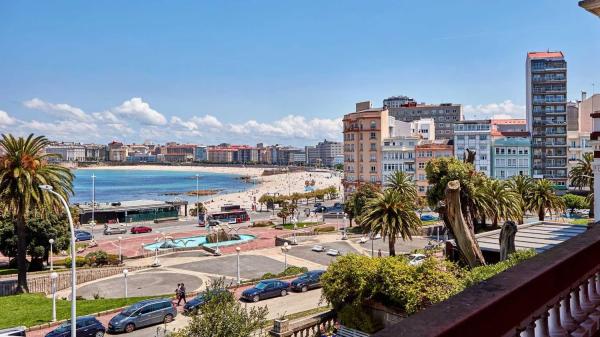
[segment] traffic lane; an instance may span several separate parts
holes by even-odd
[[[240,277],[244,279],[254,279],[262,277],[266,273],[271,273],[276,274],[281,272],[286,268],[283,262],[261,255],[248,255],[244,254],[239,256],[240,260]],[[225,255],[225,256],[203,261],[202,263],[192,262],[170,266],[170,268],[187,270],[209,274],[233,277],[237,276],[237,255]]]
[[[257,302],[246,302],[240,301],[248,310],[254,307],[262,307],[267,306],[268,310],[267,319],[273,319],[282,315],[288,315],[312,309],[321,306],[328,304],[322,299],[322,292],[320,288],[303,293],[290,292],[287,296],[268,299]],[[164,324],[145,327],[128,334],[121,334],[119,335],[129,337],[168,336],[169,333],[187,326],[192,319],[188,316],[178,314],[173,322],[166,326],[166,333]]]
[[[344,255],[352,253],[359,253],[352,246],[345,242],[327,242],[329,243],[318,244],[324,247],[326,251],[322,252],[318,252],[312,251],[312,245],[300,246],[294,246],[289,250],[287,254],[325,266],[331,264],[336,258],[335,256],[331,256],[326,254],[327,249],[335,249],[340,251],[341,255]]]

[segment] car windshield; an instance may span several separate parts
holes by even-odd
[[[61,325],[56,329],[53,331],[58,332],[65,332],[70,331],[70,327],[71,323],[69,320]]]
[[[266,283],[261,282],[259,283],[254,287],[260,290],[262,290],[266,288],[268,284]]]
[[[298,279],[303,280],[311,278],[309,277],[311,276],[307,273],[304,274],[301,275],[301,277],[300,275]]]
[[[130,316],[138,310],[142,305],[140,304],[136,304],[129,307],[122,311],[122,314],[128,316]]]

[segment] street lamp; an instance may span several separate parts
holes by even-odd
[[[39,185],[40,189],[48,192],[55,195],[60,200],[64,207],[68,217],[71,234],[70,242],[71,250],[71,274],[72,278],[71,301],[71,337],[76,337],[76,285],[77,281],[76,266],[76,252],[75,241],[76,243],[73,221],[71,213],[68,205],[65,199],[58,193],[54,191],[52,186],[48,185]]]
[[[51,281],[52,299],[52,321],[55,322],[56,320],[56,281],[58,277],[58,275],[55,271],[50,274]]]
[[[53,247],[54,239],[50,238],[52,239],[49,239],[50,249],[49,255],[50,263],[50,271],[53,271]]]
[[[344,214],[343,219],[343,231],[342,240],[346,240],[348,239],[347,234],[347,228],[346,224],[347,222],[347,218],[346,214]]]
[[[237,253],[237,285],[239,286],[241,282],[240,281],[240,253],[241,249],[239,246],[235,248]]]
[[[371,256],[373,259],[374,255],[374,234],[372,231],[370,236],[371,240]]]
[[[125,289],[124,287],[125,294],[125,298],[128,298],[128,286],[127,282],[128,270],[126,269],[123,270],[124,279],[124,283]]]
[[[91,177],[92,179],[92,217],[91,221],[92,231],[92,239],[94,235],[95,219],[95,179],[96,177],[93,173]]]
[[[196,211],[198,220],[198,224],[200,224],[200,220],[199,205],[199,174],[196,174],[196,194],[197,198],[196,203]]]
[[[284,271],[287,270],[288,265],[287,262],[287,253],[291,248],[291,246],[286,242],[285,242],[281,249],[284,254]]]
[[[121,244],[122,236],[120,236],[118,237],[119,253],[119,263],[120,263],[124,262],[122,260],[122,248]]]
[[[297,245],[297,241],[296,234],[297,225],[298,219],[297,221],[296,217],[293,217],[291,221],[293,225],[293,234],[292,245]]]
[[[152,265],[150,266],[155,267],[159,267],[160,265],[159,259],[158,257],[158,253],[159,249],[158,247],[159,237],[155,238],[155,240],[157,246],[155,248],[155,259]],[[157,231],[157,233],[161,233],[159,232]]]
[[[216,256],[220,256],[221,254],[219,248],[219,233],[221,229],[220,225],[215,225],[216,235],[216,243],[215,254]]]

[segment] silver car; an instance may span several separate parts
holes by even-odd
[[[103,230],[104,235],[123,234],[127,233],[127,228],[123,227],[107,227],[109,226],[105,227],[104,232]]]
[[[151,325],[163,323],[171,323],[177,314],[177,311],[170,299],[152,299],[139,302],[125,309],[110,320],[108,324],[108,333],[123,332],[129,333],[139,328]]]
[[[5,337],[22,336],[26,336],[26,327],[22,326],[18,327],[3,329],[0,330],[0,337]]]

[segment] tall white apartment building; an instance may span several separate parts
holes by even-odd
[[[491,136],[491,120],[467,120],[463,121],[457,121],[454,125],[454,137],[455,157],[461,160],[465,157],[467,150],[476,151],[476,157],[474,162],[475,168],[477,171],[485,173],[487,176],[491,176],[491,147],[492,143]]]
[[[58,155],[60,158],[52,158],[53,161],[86,161],[86,149],[84,145],[73,143],[55,143],[45,147],[45,153],[50,154]]]

